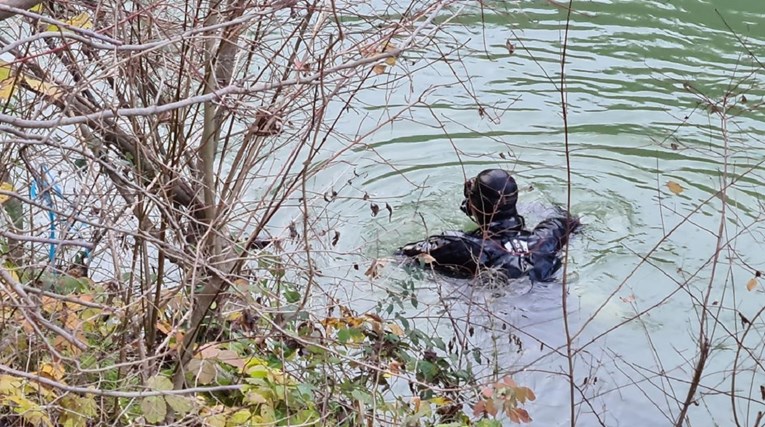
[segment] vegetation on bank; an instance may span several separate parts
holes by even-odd
[[[197,342],[193,357],[183,368],[186,387],[177,390],[172,385],[178,350],[186,333],[178,290],[168,289],[155,324],[157,333],[150,342],[142,332],[150,320],[139,299],[120,291],[118,281],[99,282],[61,272],[53,274],[26,271],[7,264],[2,272],[3,285],[16,287],[16,293],[2,295],[3,316],[0,385],[1,418],[14,425],[54,426],[125,425],[203,425],[217,427],[247,425],[499,425],[503,415],[514,422],[531,421],[522,404],[535,399],[534,393],[507,377],[488,385],[475,384],[470,367],[481,362],[481,353],[474,352],[475,361],[460,370],[457,356],[465,351],[454,339],[447,342],[418,330],[403,318],[388,315],[404,308],[404,300],[392,298],[392,309],[360,314],[338,303],[321,317],[304,311],[269,314],[267,307],[285,307],[299,302],[301,294],[285,286],[281,293],[242,281],[220,298],[221,307],[211,316]],[[282,273],[272,268],[271,278]]]
[[[40,2],[29,0],[1,10],[8,37],[1,39],[0,192],[0,424],[7,426],[179,425],[223,427],[245,425],[499,425],[501,421],[530,422],[524,403],[536,399],[532,391],[497,372],[492,381],[476,379],[475,366],[500,363],[459,338],[443,339],[419,328],[403,314],[417,300],[414,288],[394,289],[375,311],[356,312],[351,301],[340,301],[320,290],[317,263],[340,240],[340,233],[316,222],[324,208],[313,209],[316,201],[330,202],[338,193],[315,194],[308,183],[348,151],[363,148],[365,136],[392,123],[418,103],[418,94],[377,121],[365,122],[364,134],[344,134],[335,127],[339,121],[356,119],[356,98],[367,91],[388,94],[449,54],[437,41],[448,35],[448,22],[468,6],[452,1],[413,1],[407,4],[389,3],[386,15],[369,15],[366,2],[353,3],[342,10],[322,1],[98,2]],[[280,231],[270,224],[279,216],[291,216],[291,224]],[[365,195],[363,199],[376,215],[380,207]],[[368,269],[368,280],[375,280],[377,267]]]

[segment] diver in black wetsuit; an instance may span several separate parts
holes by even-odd
[[[581,226],[578,219],[563,211],[559,215],[543,220],[531,231],[526,230],[524,218],[517,213],[518,188],[516,182],[508,172],[498,169],[488,169],[464,183],[464,200],[460,208],[478,224],[479,228],[471,232],[449,232],[429,237],[424,241],[407,244],[396,252],[405,256],[420,259],[438,271],[454,277],[472,277],[484,269],[495,270],[509,279],[519,278],[527,274],[533,282],[550,281],[561,265],[558,253],[566,244],[568,237]]]

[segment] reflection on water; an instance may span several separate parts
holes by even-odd
[[[763,169],[765,127],[762,103],[765,71],[749,51],[765,57],[765,29],[761,24],[763,9],[757,1],[630,1],[576,2],[568,44],[567,87],[571,173],[572,209],[588,225],[572,243],[569,260],[570,296],[569,310],[576,349],[575,364],[579,425],[665,425],[677,415],[697,353],[698,306],[709,279],[722,206],[718,192],[727,155],[729,176],[741,177],[728,192],[726,240],[736,238],[735,252],[726,252],[724,261],[711,297],[727,310],[720,315],[720,329],[735,330],[738,320],[731,307],[744,312],[761,304],[762,293],[741,294],[753,268],[763,269],[761,228]],[[544,216],[534,206],[566,203],[566,176],[559,88],[560,54],[564,13],[543,2],[523,2],[520,10],[462,18],[454,32],[466,46],[461,63],[450,64],[466,84],[456,84],[451,69],[441,62],[402,87],[390,99],[367,97],[367,120],[401,108],[429,87],[439,85],[405,119],[373,135],[366,150],[353,152],[343,159],[358,176],[356,186],[395,207],[393,218],[371,217],[367,205],[354,199],[334,206],[345,217],[342,244],[348,250],[360,248],[367,257],[386,256],[398,245],[441,230],[470,226],[458,209],[462,180],[488,166],[512,169],[523,189],[521,210],[532,224]],[[431,320],[447,307],[453,317],[484,326],[473,339],[481,347],[501,354],[501,370],[526,370],[515,375],[541,398],[530,407],[536,426],[567,425],[568,389],[559,283],[500,290],[442,281],[426,274],[417,280],[418,298],[440,307],[441,311],[412,310],[413,319],[448,334],[451,326]],[[702,386],[706,404],[691,408],[690,418],[729,424],[731,417],[730,398],[712,388],[729,389],[726,377],[733,364],[730,353],[717,352]],[[362,307],[385,293],[359,279],[359,289],[342,289]],[[708,112],[731,105],[727,142],[723,137],[721,118]],[[408,277],[403,270],[392,265],[386,272],[391,283]],[[744,388],[765,381],[761,373],[746,375]],[[683,192],[675,195],[665,186],[670,180],[681,185]],[[509,37],[519,48],[510,56],[504,43]],[[737,413],[745,417],[758,407],[740,406]],[[318,180],[319,186],[338,178],[338,174]],[[715,336],[723,347],[730,344],[722,333]],[[620,325],[646,309],[639,319]],[[734,37],[723,19],[738,33]],[[520,347],[509,338],[520,337]],[[474,92],[480,107],[466,89]]]

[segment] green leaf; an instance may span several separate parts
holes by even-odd
[[[73,163],[78,169],[82,169],[83,170],[87,168],[88,163],[86,159],[84,158],[76,158]]]
[[[372,396],[369,394],[361,390],[357,389],[351,392],[351,396],[355,399],[363,403],[372,405],[373,401]]]
[[[177,414],[182,417],[190,413],[193,408],[192,404],[189,397],[176,395],[168,395],[164,397],[167,403],[175,412]]]
[[[276,419],[276,415],[274,410],[272,406],[268,405],[261,405],[260,412],[260,414],[262,418],[262,422],[267,423],[271,423]]]
[[[434,364],[430,362],[422,360],[419,363],[417,367],[418,371],[424,376],[426,380],[430,381],[434,379],[439,372],[439,368]]]
[[[226,419],[225,414],[217,414],[206,417],[205,422],[206,425],[212,427],[225,427],[226,423]]]
[[[339,330],[338,329],[337,336],[338,340],[341,344],[345,344],[346,343],[350,340],[351,336],[351,332],[349,328],[343,328]]]
[[[409,330],[410,328],[410,324],[408,320],[399,314],[397,314],[396,317],[399,321],[405,330]]]
[[[288,290],[284,292],[284,295],[288,303],[295,303],[301,300],[301,295],[299,292],[292,290]]]
[[[253,390],[245,393],[245,402],[252,404],[264,404],[269,402],[269,400],[257,391]]]
[[[157,376],[152,377],[147,381],[147,385],[150,389],[158,391],[162,391],[173,390],[173,385],[170,379],[166,377],[159,375],[155,375]]]
[[[446,350],[446,346],[444,342],[440,337],[436,336],[432,338],[432,342],[436,348],[437,348],[445,352]]]
[[[236,427],[244,425],[252,418],[252,414],[248,410],[242,409],[229,416],[226,422],[226,427]]]
[[[165,401],[162,396],[147,396],[141,402],[141,410],[147,422],[156,424],[164,421],[167,413],[167,407]]]
[[[217,376],[217,369],[214,363],[208,360],[192,359],[187,366],[187,371],[191,373],[193,379],[203,385],[211,384]]]

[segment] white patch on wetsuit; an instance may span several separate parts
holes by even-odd
[[[523,241],[516,239],[512,239],[506,243],[504,247],[507,251],[514,255],[529,255],[528,243],[527,241]]]
[[[530,253],[528,246],[528,241],[516,239],[512,239],[503,246],[511,255],[518,257],[518,266],[523,273],[527,272],[533,267],[529,261],[528,257]]]

